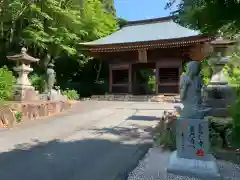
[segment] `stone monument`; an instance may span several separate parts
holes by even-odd
[[[213,51],[210,56],[209,61],[209,63],[212,69],[212,76],[210,81],[205,90],[206,98],[205,96],[206,101],[205,103],[209,106],[213,107],[212,108],[210,115],[212,116],[216,116],[221,117],[228,116],[228,105],[232,103],[234,99],[234,94],[231,87],[228,84],[227,78],[224,73],[224,67],[229,61],[230,60],[226,57],[229,53],[230,47],[234,45],[235,41],[225,40],[221,37],[220,37],[215,40],[209,43],[212,47]]]
[[[47,78],[47,86],[48,98],[51,99],[52,92],[54,85],[56,81],[56,77],[55,72],[53,68],[54,68],[54,64],[50,63],[49,65],[48,63],[47,72],[46,70]]]
[[[40,60],[28,55],[26,52],[27,52],[26,48],[23,47],[20,54],[18,54],[11,56],[7,56],[8,59],[13,60],[17,62],[17,66],[13,69],[17,72],[18,75],[17,80],[14,91],[14,97],[13,95],[14,100],[19,101],[27,101],[36,100],[38,99],[38,95],[33,86],[31,86],[31,82],[29,81],[28,74],[34,70],[30,67],[30,63],[37,62]]]
[[[204,106],[202,102],[201,95],[201,90],[203,85],[202,80],[199,74],[200,72],[200,61],[192,61],[187,64],[187,71],[186,75],[181,75],[180,86],[180,97],[184,106],[180,113],[180,117],[177,119],[176,126],[176,138],[177,150],[171,154],[168,165],[167,170],[167,174],[170,173],[178,175],[195,177],[206,180],[220,179],[220,175],[218,169],[215,158],[209,153],[209,134],[208,119],[204,117],[208,114],[211,109]]]
[[[56,80],[56,74],[53,68],[54,68],[54,64],[50,63],[49,63],[47,67],[46,73],[47,77],[47,88],[45,92],[46,93],[44,93],[40,95],[40,99],[45,100],[51,100],[55,101],[62,100],[67,100],[67,97],[63,96],[60,92],[60,91],[55,90],[54,87]]]

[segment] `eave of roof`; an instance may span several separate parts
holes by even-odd
[[[121,44],[109,45],[103,45],[89,46],[85,46],[85,50],[93,52],[110,52],[125,51],[129,51],[143,49],[149,49],[164,48],[168,48],[181,47],[194,45],[212,41],[213,38],[214,40],[214,37],[195,36],[193,37],[192,37],[177,39],[161,41],[153,41],[137,43],[130,43],[126,44],[126,43]]]

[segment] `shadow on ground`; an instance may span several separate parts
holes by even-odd
[[[121,141],[125,141],[132,140],[141,139],[142,141],[145,140],[151,140],[153,135],[153,133],[155,129],[154,127],[144,126],[134,125],[136,126],[129,128],[131,127],[121,127],[103,128],[99,129],[95,128],[93,129],[97,135],[112,134],[112,135],[119,136]]]
[[[133,115],[129,117],[125,120],[143,121],[152,121],[161,120],[161,118],[154,116],[143,116],[137,115]]]
[[[140,158],[144,156],[144,155],[151,146],[151,143],[133,144],[127,144],[101,139],[84,139],[86,140],[65,142],[57,140],[45,143],[33,140],[37,145],[33,147],[28,144],[20,144],[16,145],[16,149],[9,152],[0,153],[0,180],[14,180],[18,179],[25,180],[123,180],[127,179],[127,175],[137,164]]]

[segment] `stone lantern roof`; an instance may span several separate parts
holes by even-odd
[[[21,50],[21,52],[22,53],[11,56],[7,56],[8,59],[16,61],[23,61],[27,63],[36,62],[37,62],[40,60],[31,56],[26,53],[27,51],[27,49],[23,47]]]
[[[223,37],[223,33],[220,31],[218,31],[219,35],[218,38],[217,38],[209,43],[211,44],[211,45],[215,47],[223,47],[230,46],[235,44],[235,41],[230,40],[228,39],[224,39]]]
[[[216,46],[225,46],[232,45],[236,42],[235,41],[231,41],[231,40],[224,39],[220,37],[221,38],[218,38],[210,42],[211,45]]]

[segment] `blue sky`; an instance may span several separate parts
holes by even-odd
[[[117,16],[125,19],[129,21],[139,20],[146,19],[162,17],[170,15],[171,10],[165,10],[164,8],[168,0],[115,0],[115,7],[117,11]]]

